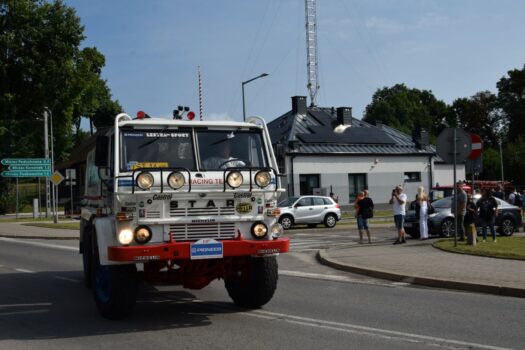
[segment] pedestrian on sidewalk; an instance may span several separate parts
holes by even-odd
[[[428,196],[425,191],[423,186],[418,187],[418,192],[416,196],[416,212],[419,216],[420,240],[424,240],[428,239],[428,216],[429,200]]]
[[[397,240],[392,244],[402,244],[407,242],[405,240],[404,221],[406,213],[406,207],[407,196],[403,192],[402,186],[398,185],[392,192],[389,202],[393,206],[394,220],[398,235]]]
[[[487,226],[489,227],[493,238],[493,242],[496,242],[495,218],[498,214],[498,204],[496,200],[492,195],[491,189],[484,189],[482,197],[478,201],[476,205],[478,210],[478,215],[480,219],[482,226],[482,232],[483,238],[482,242],[486,242],[487,232]]]
[[[451,211],[455,217],[457,217],[457,226],[459,238],[459,241],[465,241],[464,219],[466,212],[467,195],[463,188],[463,183],[459,182],[456,185],[456,193],[454,197],[452,197]]]
[[[472,193],[467,193],[466,213],[464,219],[464,226],[467,237],[467,244],[472,244],[473,246],[476,242],[476,230],[475,221],[477,210],[476,204],[473,199]]]
[[[368,239],[368,243],[371,244],[371,235],[368,224],[368,219],[373,217],[373,211],[374,205],[372,200],[369,196],[369,192],[365,188],[360,194],[356,200],[355,206],[356,212],[357,223],[359,234],[359,243],[363,243],[363,231],[365,231]]]

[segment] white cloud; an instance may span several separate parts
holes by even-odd
[[[379,31],[385,33],[397,33],[403,30],[403,25],[395,21],[386,18],[374,17],[370,17],[365,20],[365,27]]]

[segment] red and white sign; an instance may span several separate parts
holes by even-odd
[[[483,143],[481,138],[478,134],[469,133],[471,138],[471,145],[472,143],[471,151],[470,155],[468,157],[469,159],[473,160],[477,158],[481,155]]]

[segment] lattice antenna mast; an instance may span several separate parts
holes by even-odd
[[[311,106],[316,106],[316,99],[318,91],[320,87],[318,81],[318,63],[317,40],[316,4],[316,0],[305,0],[306,37],[307,59],[307,69],[308,81],[307,88],[308,88],[311,100]]]
[[[198,66],[198,86],[199,104],[199,117],[202,122],[203,116],[203,105],[202,86],[202,82],[201,75],[200,66]]]

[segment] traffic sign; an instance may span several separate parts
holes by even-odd
[[[50,180],[56,185],[58,185],[65,179],[63,175],[57,170],[51,175]]]
[[[466,133],[463,129],[457,128],[446,128],[438,136],[436,144],[436,149],[439,156],[443,159],[445,163],[454,163],[454,149],[456,150],[455,159],[456,163],[460,163],[466,160],[471,152],[471,139],[468,133]]]
[[[473,160],[481,156],[483,143],[481,137],[478,135],[473,133],[469,133],[470,137],[471,137],[472,149],[470,155],[467,157],[472,160]]]
[[[47,171],[51,172],[51,165],[9,165],[8,167],[9,171]]]
[[[3,165],[51,165],[51,159],[45,158],[5,158],[7,159],[2,159],[0,162]]]
[[[51,171],[28,171],[19,170],[15,171],[3,171],[1,174],[2,177],[47,177],[51,176]]]

